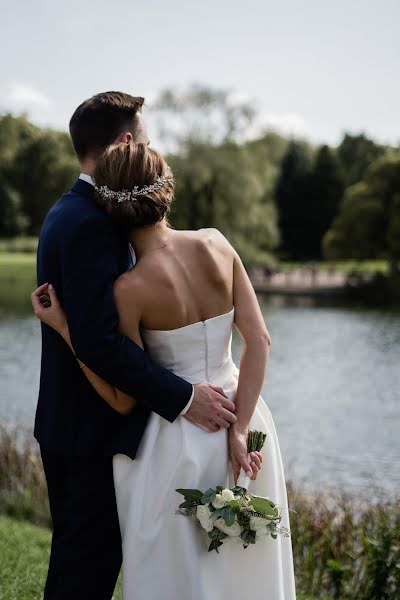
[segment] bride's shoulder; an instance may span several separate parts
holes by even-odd
[[[142,270],[138,265],[133,269],[122,274],[115,280],[113,288],[114,296],[117,301],[127,301],[133,297],[135,298],[135,304],[140,303],[140,300],[145,291],[146,287],[145,279],[142,274]]]
[[[233,252],[233,248],[222,232],[215,228],[203,228],[198,230],[191,232],[200,244],[206,248],[212,248],[220,250],[229,253]]]

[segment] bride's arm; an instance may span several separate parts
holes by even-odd
[[[234,261],[233,291],[235,311],[235,325],[243,341],[243,348],[241,356],[238,385],[235,399],[237,422],[233,426],[238,430],[247,430],[263,385],[271,341],[255,292],[240,258],[235,252]]]
[[[75,355],[71,341],[68,324],[65,314],[58,300],[55,290],[46,283],[35,290],[31,295],[33,308],[36,316],[43,322],[58,332],[68,345]],[[77,358],[78,363],[86,377],[96,391],[111,407],[122,415],[126,415],[130,413],[136,404],[136,400],[115,388],[93,372],[81,361]],[[138,330],[135,342],[143,347]],[[44,304],[40,298],[44,295],[49,297],[49,302]]]
[[[248,463],[247,450],[247,440],[250,420],[256,407],[264,379],[269,353],[270,339],[255,292],[240,258],[233,248],[233,301],[235,309],[235,325],[243,341],[237,390],[235,400],[237,422],[229,428],[229,446],[235,481],[237,480],[241,465],[252,479],[256,479],[258,471],[261,467],[262,457],[260,452],[250,453],[250,466],[252,471],[245,469]]]

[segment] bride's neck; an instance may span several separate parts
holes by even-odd
[[[164,218],[162,221],[153,225],[132,230],[129,236],[129,241],[133,247],[136,255],[138,259],[145,253],[150,250],[160,248],[168,241],[171,234],[171,230]]]

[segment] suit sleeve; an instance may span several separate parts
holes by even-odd
[[[106,217],[101,215],[91,215],[80,222],[66,238],[61,247],[61,255],[63,290],[63,304],[67,317],[72,342],[76,356],[98,375],[117,388],[130,395],[172,423],[189,402],[193,389],[192,385],[157,364],[134,342],[120,333],[118,329],[118,316],[113,294],[113,284],[120,273],[118,258],[121,254],[120,240]]]

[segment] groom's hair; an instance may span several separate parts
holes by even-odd
[[[141,97],[134,97],[126,93],[111,91],[98,94],[83,102],[75,111],[70,121],[69,128],[72,141],[78,159],[82,160],[88,156],[97,159],[108,145],[112,144],[125,129],[134,133],[136,114],[140,111],[145,99]]]

